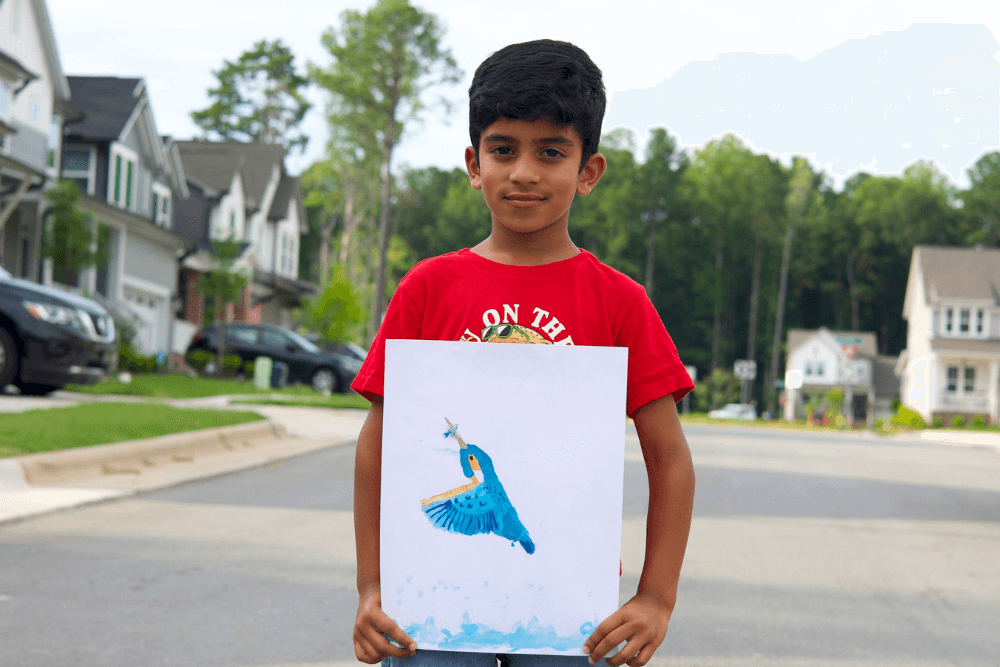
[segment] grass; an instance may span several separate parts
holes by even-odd
[[[66,385],[63,390],[92,395],[111,395],[156,398],[197,398],[233,394],[250,394],[257,393],[252,381],[195,377],[190,377],[184,374],[133,374],[131,383],[124,384],[113,378],[93,385]],[[291,386],[278,390],[268,390],[268,393],[276,393],[289,396],[322,397],[322,395],[305,386]]]
[[[335,394],[328,396],[318,395],[314,397],[304,396],[291,396],[279,394],[273,394],[268,396],[241,398],[233,398],[230,403],[240,404],[320,407],[340,409],[361,409],[366,410],[370,407],[370,403],[360,395],[352,394]]]
[[[51,451],[151,437],[181,432],[253,422],[264,419],[255,412],[205,409],[185,409],[151,403],[89,403],[72,407],[32,410],[21,413],[4,415],[0,423],[0,458],[43,451]]]

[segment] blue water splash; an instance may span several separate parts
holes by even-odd
[[[419,644],[428,645],[440,650],[469,650],[490,649],[511,651],[536,649],[549,649],[561,651],[582,651],[583,640],[593,631],[595,626],[591,623],[585,623],[581,626],[579,634],[568,636],[559,636],[553,625],[544,625],[533,615],[527,624],[517,623],[508,633],[473,622],[467,611],[462,617],[461,630],[457,633],[438,628],[433,617],[429,617],[422,623],[413,623],[405,628],[405,632]]]

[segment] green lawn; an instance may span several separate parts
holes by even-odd
[[[5,414],[0,421],[0,457],[64,449],[165,435],[173,433],[252,422],[264,419],[255,412],[205,409],[184,409],[153,403],[86,403],[72,407],[34,410],[12,414]]]
[[[251,381],[193,377],[182,374],[133,374],[131,383],[123,384],[114,378],[92,385],[65,385],[65,390],[74,392],[97,395],[114,395],[159,398],[196,398],[232,394],[250,394],[257,393]],[[322,395],[305,386],[292,386],[279,390],[266,390],[267,394],[276,393],[291,396],[322,397]]]
[[[272,394],[268,396],[252,397],[235,397],[229,402],[234,404],[271,405],[283,405],[332,408],[343,409],[360,409],[367,410],[371,404],[361,396],[352,392],[348,394],[334,394],[330,396],[317,395],[313,396],[291,396],[279,394]]]

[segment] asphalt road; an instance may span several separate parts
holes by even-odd
[[[687,428],[698,474],[695,518],[678,604],[670,631],[653,665],[879,667],[994,667],[1000,663],[1000,459],[997,450],[712,426]],[[325,667],[356,664],[349,638],[356,600],[351,501],[353,448],[342,446],[256,470],[138,497],[45,516],[0,527],[0,665],[21,667],[185,665],[191,667]],[[623,542],[622,600],[633,594],[641,567],[646,493],[644,467],[634,434],[627,442]]]

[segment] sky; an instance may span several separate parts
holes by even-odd
[[[454,103],[451,115],[433,108],[421,123],[408,125],[394,159],[394,172],[406,167],[461,167],[464,148],[468,143],[466,93],[474,68],[490,53],[510,43],[543,38],[571,41],[586,50],[603,71],[610,100],[604,128],[631,127],[640,148],[651,127],[666,127],[685,147],[696,148],[727,132],[736,132],[750,147],[788,162],[793,154],[804,154],[838,186],[857,170],[894,175],[918,158],[931,159],[960,187],[968,186],[966,171],[982,153],[1000,149],[1000,10],[981,0],[808,3],[792,0],[759,0],[755,2],[623,0],[613,3],[578,0],[507,0],[503,2],[414,0],[414,4],[437,15],[446,27],[444,41],[465,74],[459,84],[439,91]],[[346,0],[186,0],[135,2],[124,12],[120,0],[47,0],[65,73],[145,77],[160,133],[186,139],[199,133],[188,114],[209,105],[207,91],[215,82],[212,72],[262,39],[280,39],[291,48],[303,72],[307,62],[326,67],[330,60],[319,40],[325,29],[338,24],[343,9],[365,9],[372,4]],[[295,174],[325,154],[326,135],[323,92],[314,87],[308,95],[315,105],[302,126],[310,141],[305,152],[291,154],[286,165]]]

